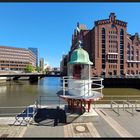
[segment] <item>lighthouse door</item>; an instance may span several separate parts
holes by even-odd
[[[74,65],[73,72],[73,78],[76,79],[81,79],[81,69],[82,71],[81,65]]]

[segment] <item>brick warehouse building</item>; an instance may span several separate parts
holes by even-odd
[[[125,76],[135,76],[140,75],[140,40],[137,32],[135,35],[131,35],[127,33],[127,23],[123,21],[119,20],[116,19],[115,13],[110,13],[109,18],[110,19],[106,19],[95,21],[95,25],[90,31],[85,25],[77,23],[77,31],[75,28],[74,33],[72,36],[72,45],[70,50],[68,54],[64,57],[63,58],[61,62],[61,67],[62,75],[65,75],[66,73],[67,62],[69,61],[71,53],[77,46],[77,42],[80,38],[82,41],[82,45],[85,50],[89,52],[90,59],[93,63],[92,70],[93,77],[95,75],[109,77],[118,76],[116,77]]]
[[[34,54],[30,50],[22,48],[17,48],[4,46],[0,46],[0,70],[7,70],[20,71],[24,71],[27,65],[28,64],[32,64],[32,65],[35,69],[36,65],[36,58]]]

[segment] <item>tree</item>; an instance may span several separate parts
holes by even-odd
[[[25,72],[29,72],[30,73],[34,71],[34,69],[32,65],[33,64],[28,64],[25,69]]]
[[[38,65],[36,68],[37,73],[38,72],[40,72],[40,67]]]

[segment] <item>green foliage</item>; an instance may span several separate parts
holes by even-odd
[[[26,72],[30,73],[34,71],[34,69],[32,65],[33,64],[28,64],[25,69],[25,73]]]
[[[40,72],[40,67],[38,65],[38,68],[37,66],[35,70],[38,72]]]

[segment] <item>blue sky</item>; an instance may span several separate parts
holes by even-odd
[[[54,2],[52,3],[48,2],[42,3],[37,2],[35,3],[17,3],[15,2],[11,3],[7,3],[1,2],[0,5],[0,45],[18,47],[23,48],[34,47],[39,49],[39,57],[43,57],[51,66],[55,67],[59,66],[62,58],[62,54],[66,53],[70,50],[72,34],[78,22],[86,25],[90,30],[94,25],[94,21],[102,19],[107,19],[111,11],[116,13],[117,19],[128,22],[127,28],[127,32],[134,35],[137,31],[140,35],[140,3],[127,3],[129,2],[123,3],[114,3],[116,2],[111,3],[107,2],[107,3],[100,2],[100,3],[95,2],[89,3],[76,2],[74,3],[63,3],[59,2],[59,3]]]

